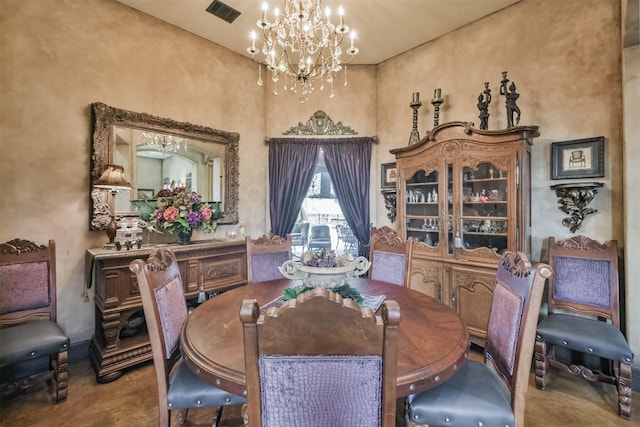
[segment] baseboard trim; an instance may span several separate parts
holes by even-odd
[[[69,363],[76,363],[84,360],[89,358],[89,348],[91,341],[87,340],[85,341],[71,343],[69,351],[69,360],[68,358]]]

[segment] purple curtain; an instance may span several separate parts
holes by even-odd
[[[353,231],[359,243],[359,255],[366,255],[370,242],[370,202],[369,195],[372,140],[369,136],[358,138],[322,139],[322,146],[324,151],[325,161],[329,174],[333,183],[340,207],[349,226]]]
[[[308,139],[288,138],[272,138],[269,142],[269,168],[270,202],[271,232],[281,236],[284,236],[292,231],[302,204],[312,180],[318,156],[319,148],[318,144]]]

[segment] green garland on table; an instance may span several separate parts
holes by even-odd
[[[346,284],[339,287],[333,288],[329,290],[338,294],[344,298],[348,298],[353,300],[362,306],[364,299],[358,290],[354,288],[347,284]],[[284,291],[283,301],[297,298],[297,296],[315,288],[313,287],[308,287],[304,285],[300,285],[293,288],[286,288]]]

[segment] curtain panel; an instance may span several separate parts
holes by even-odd
[[[327,168],[335,189],[338,202],[347,222],[359,242],[360,252],[365,252],[369,245],[370,234],[369,187],[372,137],[358,137],[356,138],[272,138],[269,142],[269,167],[271,228],[273,233],[283,236],[292,230],[312,179],[320,147],[324,149]]]

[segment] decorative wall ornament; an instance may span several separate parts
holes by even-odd
[[[396,216],[396,199],[397,197],[395,189],[383,189],[381,192],[384,198],[385,203],[385,207],[387,210],[387,217],[391,223],[395,222]]]
[[[586,216],[598,212],[597,209],[586,207],[593,199],[597,193],[599,188],[603,187],[604,183],[594,182],[589,183],[563,184],[555,185],[551,187],[559,198],[557,203],[560,203],[559,209],[571,216],[562,220],[562,224],[567,227],[574,233],[580,228]]]
[[[439,124],[439,115],[440,105],[444,102],[441,96],[441,90],[442,89],[438,88],[434,90],[434,97],[432,101],[431,102],[434,107],[434,127],[438,126]]]
[[[282,133],[285,135],[357,135],[358,133],[350,127],[343,125],[341,121],[336,124],[333,121],[324,111],[319,110],[313,114],[304,125],[301,121],[297,125]]]
[[[518,125],[521,117],[521,112],[516,102],[520,95],[516,91],[516,86],[514,82],[511,82],[511,85],[507,86],[509,80],[507,77],[507,71],[503,71],[500,89],[500,94],[505,96],[505,100],[507,117],[507,128],[512,128]],[[515,116],[515,122],[513,121]]]
[[[419,99],[419,92],[414,92],[413,95],[412,102],[409,104],[413,111],[413,126],[412,130],[410,134],[409,145],[415,144],[420,142],[418,127],[418,109],[421,107],[422,103]]]
[[[488,122],[490,114],[488,111],[492,97],[491,96],[491,90],[489,87],[489,81],[484,83],[485,88],[483,92],[479,95],[477,107],[480,112],[479,116],[480,120],[480,129],[487,130],[488,128]]]

